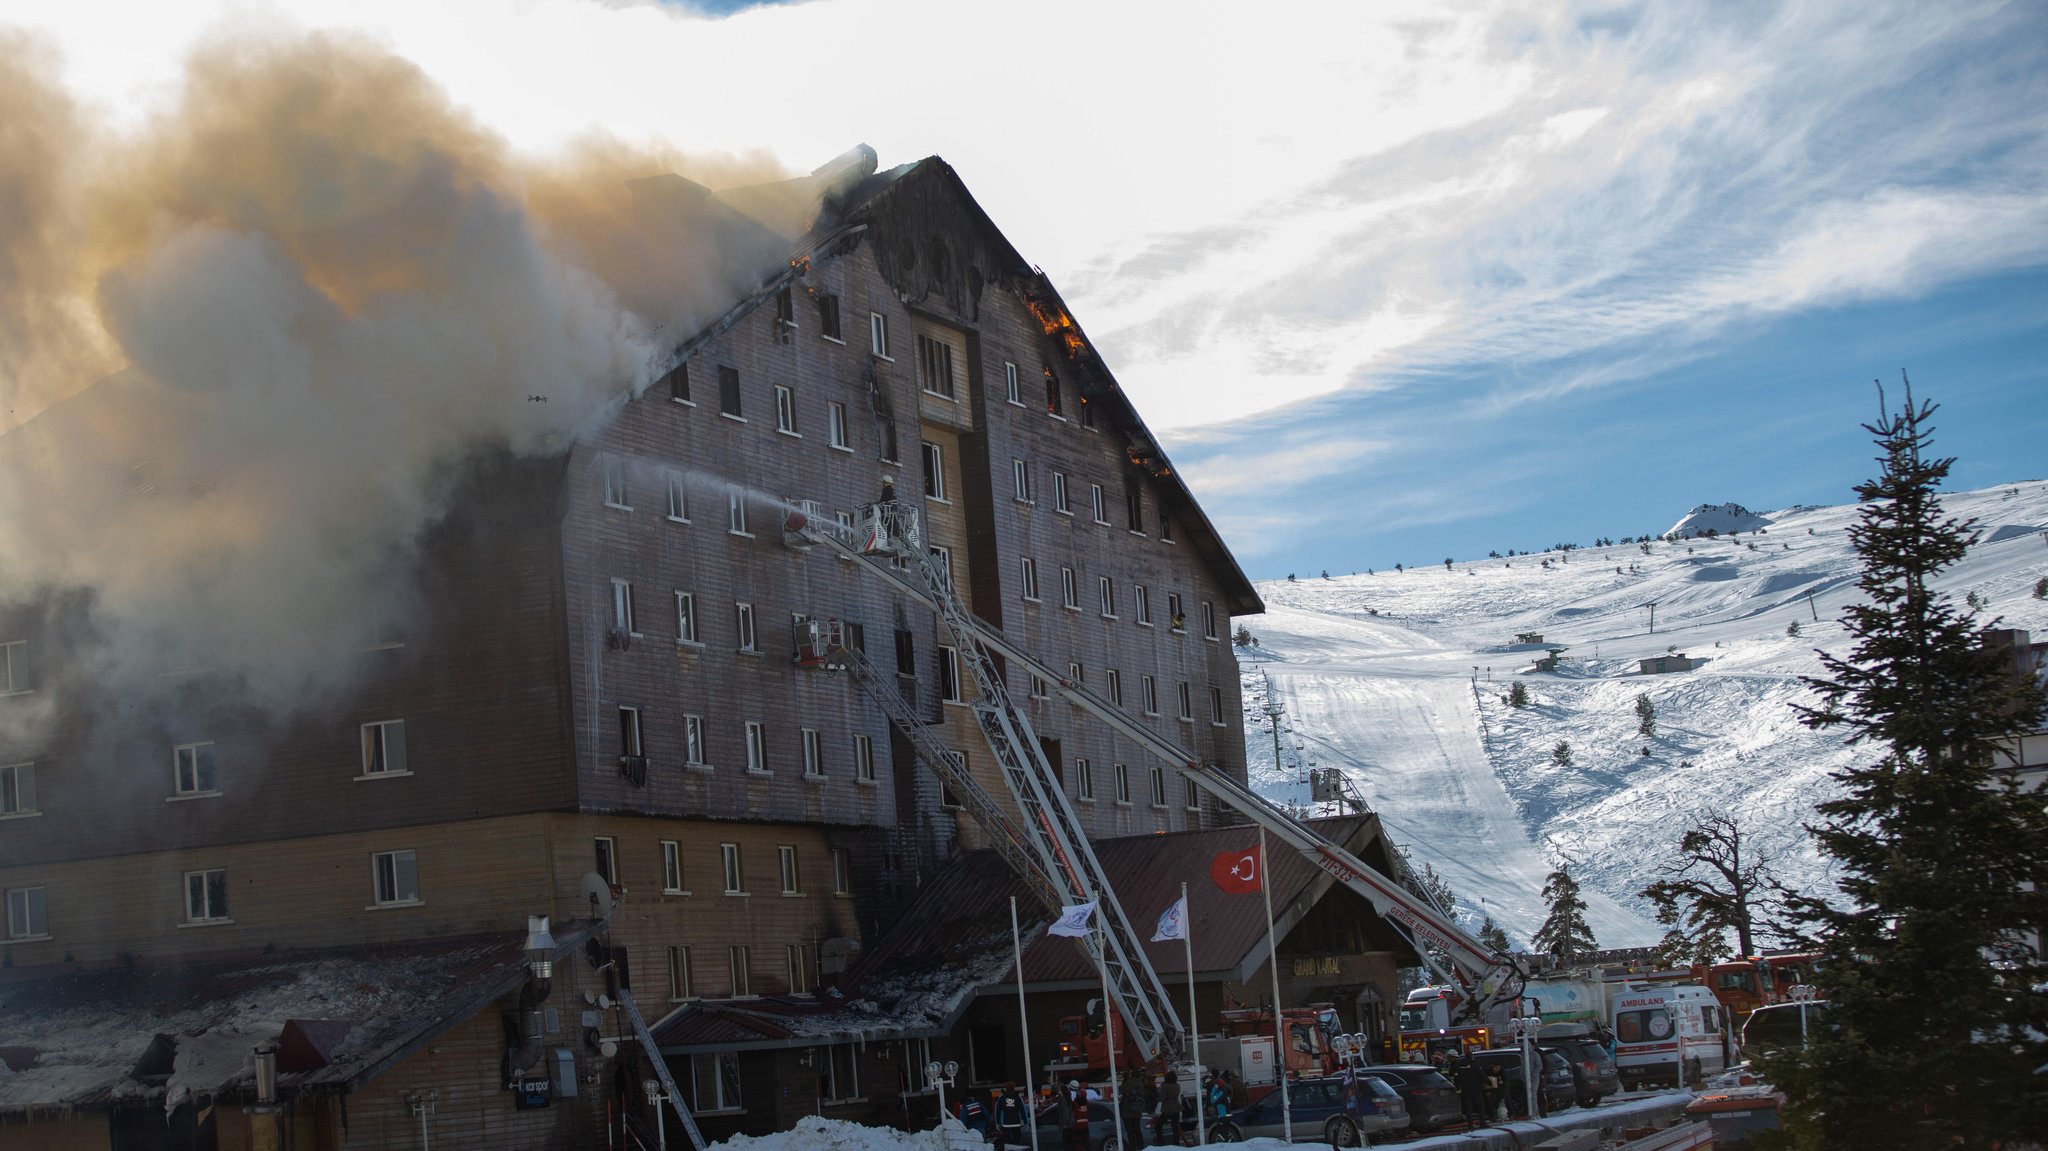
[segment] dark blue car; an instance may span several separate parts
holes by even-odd
[[[1383,1080],[1370,1075],[1358,1075],[1355,1105],[1347,1108],[1342,1077],[1292,1081],[1287,1086],[1294,1141],[1326,1143],[1336,1147],[1363,1146],[1374,1133],[1407,1128],[1410,1119],[1400,1095]],[[1207,1131],[1211,1142],[1235,1142],[1250,1138],[1283,1138],[1286,1127],[1280,1091],[1276,1089],[1252,1104],[1211,1122]]]

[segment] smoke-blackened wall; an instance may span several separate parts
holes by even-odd
[[[440,517],[468,461],[486,453],[558,454],[646,384],[664,350],[787,257],[788,231],[736,211],[693,180],[664,180],[661,195],[630,194],[625,180],[680,168],[712,185],[758,184],[777,175],[756,161],[652,155],[600,140],[547,164],[513,155],[412,64],[363,41],[333,36],[215,41],[192,56],[178,102],[131,135],[99,126],[59,89],[37,43],[0,33],[0,485],[0,615],[61,597],[84,618],[88,641],[39,657],[86,664],[116,691],[149,693],[165,667],[206,666],[267,710],[286,711],[339,685],[355,661],[333,657],[404,621],[414,541]]]

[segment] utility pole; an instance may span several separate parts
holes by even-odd
[[[1818,621],[1817,609],[1814,603],[1814,591],[1809,588],[1807,595],[1809,602],[1810,611],[1815,622]]]
[[[1269,700],[1263,711],[1270,718],[1275,754],[1275,772],[1282,769],[1280,733],[1280,721],[1285,708],[1269,695]]]
[[[1649,633],[1654,635],[1655,629],[1655,612],[1657,605],[1657,601],[1650,601],[1646,604],[1650,612]]]

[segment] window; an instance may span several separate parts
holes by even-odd
[[[376,853],[372,857],[375,902],[377,906],[417,905],[420,901],[415,852],[411,849]]]
[[[1143,534],[1143,512],[1142,489],[1137,483],[1131,482],[1126,484],[1126,507],[1127,527],[1130,531]]]
[[[942,501],[946,500],[946,493],[943,469],[943,457],[942,446],[928,441],[923,441],[921,447],[924,482],[924,493],[927,498]]]
[[[750,950],[748,946],[737,945],[728,947],[731,994],[736,997],[750,996]]]
[[[1167,791],[1164,770],[1162,766],[1154,765],[1150,767],[1151,803],[1154,808],[1164,808],[1167,804]]]
[[[806,961],[806,948],[800,944],[785,945],[785,962],[788,993],[794,995],[805,995],[810,993],[809,965]]]
[[[887,316],[877,312],[871,312],[870,319],[871,353],[875,356],[886,360],[891,358]]]
[[[738,1055],[730,1052],[692,1056],[693,1111],[700,1115],[707,1112],[738,1111],[743,1107]]]
[[[1149,608],[1149,595],[1148,588],[1144,585],[1135,585],[1134,590],[1135,618],[1138,624],[1145,626],[1151,626],[1151,618]]]
[[[702,717],[697,715],[683,715],[683,726],[685,749],[685,764],[699,766],[706,764],[703,725]]]
[[[846,405],[842,402],[832,401],[828,403],[828,422],[829,444],[833,449],[850,450]]]
[[[1115,802],[1119,805],[1127,806],[1131,803],[1128,767],[1122,763],[1115,763],[1113,767],[1113,772],[1115,792]]]
[[[660,842],[660,851],[664,893],[673,894],[684,894],[683,874],[678,841],[664,840]]]
[[[1076,575],[1072,568],[1063,566],[1061,570],[1063,601],[1065,607],[1078,610],[1078,592]]]
[[[614,616],[613,625],[615,631],[636,635],[633,586],[630,581],[615,577],[612,582]]]
[[[1003,364],[1005,377],[1005,394],[1007,402],[1014,405],[1022,406],[1020,390],[1019,372],[1016,363],[1006,362]]]
[[[962,690],[957,651],[953,647],[941,645],[936,648],[940,697],[942,701],[953,703],[963,702]]]
[[[1032,502],[1029,462],[1019,458],[1013,458],[1013,480],[1014,498],[1018,501],[1028,503]]]
[[[1192,778],[1184,778],[1184,805],[1187,810],[1199,810],[1200,804],[1200,789]]]
[[[776,385],[774,389],[777,427],[779,432],[793,435],[797,434],[795,403],[793,392],[788,386]]]
[[[1221,689],[1212,685],[1209,689],[1211,718],[1210,722],[1214,725],[1220,726],[1224,725],[1223,701]]]
[[[851,851],[846,848],[832,848],[831,853],[833,864],[833,890],[836,895],[851,895],[852,866]]]
[[[720,409],[722,414],[737,419],[743,419],[739,371],[735,367],[720,365],[718,369],[720,400]]]
[[[751,773],[764,774],[768,773],[767,756],[765,741],[765,725],[757,721],[749,721],[745,724],[746,770]]]
[[[362,724],[360,730],[363,777],[410,774],[407,763],[403,720],[387,720]]]
[[[48,935],[45,887],[32,887],[7,890],[8,938],[12,940],[39,939]]]
[[[757,652],[754,608],[752,604],[744,603],[735,603],[735,609],[737,650],[748,652]]]
[[[619,884],[617,865],[616,843],[614,837],[597,837],[593,839],[595,872],[608,884],[615,887]]]
[[[603,461],[604,481],[604,498],[607,506],[630,510],[629,496],[624,462],[608,455]]]
[[[664,474],[667,494],[667,518],[673,521],[687,523],[689,519],[688,497],[684,476],[680,473],[671,471]]]
[[[893,418],[884,416],[877,422],[881,441],[880,445],[879,458],[886,462],[895,463],[899,460],[897,430]]]
[[[620,756],[625,757],[641,757],[645,755],[642,740],[641,715],[639,707],[618,707],[618,715],[620,739]]]
[[[1175,631],[1183,631],[1185,624],[1185,619],[1181,594],[1176,593],[1169,593],[1168,602],[1170,627]]]
[[[1158,715],[1158,705],[1155,678],[1151,675],[1144,675],[1141,679],[1141,687],[1143,710],[1146,715]]]
[[[664,377],[669,397],[674,403],[691,404],[688,363],[680,363]]]
[[[1039,600],[1039,593],[1035,560],[1029,557],[1020,557],[1020,576],[1021,598],[1035,602]]]
[[[1106,516],[1106,506],[1103,488],[1100,484],[1090,484],[1093,519],[1095,523],[1107,526],[1108,522]]]
[[[965,777],[968,773],[968,761],[965,752],[958,750],[949,750],[945,753],[954,774]],[[950,786],[942,783],[940,800],[942,808],[957,810],[963,807],[961,802]]]
[[[1205,639],[1214,640],[1218,639],[1216,616],[1213,605],[1210,601],[1200,601],[1200,616],[1202,627],[1202,633]]]
[[[749,536],[747,512],[744,492],[737,488],[728,491],[728,530],[732,535]]]
[[[1179,718],[1185,721],[1191,721],[1193,717],[1189,685],[1184,680],[1177,685],[1179,712]]]
[[[838,1044],[827,1049],[824,1071],[823,1095],[827,1102],[843,1102],[861,1099],[857,1073],[857,1059],[860,1049],[853,1044]]]
[[[794,845],[780,845],[778,849],[778,860],[781,895],[796,895],[801,893],[797,849]]]
[[[1049,367],[1043,371],[1047,413],[1063,420],[1061,392],[1057,378]]]
[[[678,643],[693,644],[698,643],[696,621],[696,616],[693,593],[675,591],[675,597],[677,625],[676,630],[676,638]]]
[[[950,549],[942,546],[933,546],[928,549],[930,556],[936,561],[936,565],[948,585],[952,584],[953,573]]]
[[[24,763],[0,767],[0,817],[33,814],[38,812],[34,765]]]
[[[903,677],[915,678],[917,671],[916,665],[914,632],[902,629],[895,631],[897,674]]]
[[[1040,699],[1048,698],[1049,693],[1047,682],[1035,674],[1030,676],[1029,698]]]
[[[840,301],[836,295],[821,294],[814,299],[819,311],[820,331],[824,338],[843,342],[843,338],[840,319]]]
[[[1075,759],[1077,795],[1079,799],[1092,802],[1095,798],[1095,791],[1090,760],[1083,758]]]
[[[1080,396],[1079,400],[1080,406],[1080,423],[1083,428],[1093,430],[1096,426],[1093,407],[1085,396]]]
[[[1112,577],[1102,576],[1099,581],[1100,614],[1106,618],[1114,618],[1116,605],[1114,587]]]
[[[784,286],[776,294],[776,325],[779,331],[783,329],[792,329],[796,328],[793,293],[788,286]]]
[[[228,888],[225,869],[185,872],[186,923],[207,923],[228,922]]]
[[[1068,666],[1069,670],[1069,681],[1076,684],[1085,683],[1085,675],[1083,666],[1077,662],[1070,662]]]
[[[1111,668],[1106,671],[1108,697],[1112,705],[1121,706],[1123,701],[1120,670]]]
[[[720,847],[722,859],[725,895],[745,894],[740,848],[737,843],[721,843]]]
[[[182,796],[217,794],[217,785],[214,743],[210,742],[180,744],[174,747],[174,765],[176,794]]]
[[[18,640],[0,644],[0,694],[14,694],[32,690],[27,641]]]
[[[680,1001],[692,998],[690,962],[690,948],[685,945],[673,945],[666,948],[669,983],[670,1001]]]
[[[1171,519],[1163,514],[1159,517],[1159,537],[1162,542],[1170,543],[1174,541]]]
[[[806,777],[821,779],[825,774],[822,756],[822,736],[819,730],[811,728],[803,728],[801,734],[803,758],[803,772]]]
[[[920,333],[916,338],[919,383],[923,391],[953,399],[955,392],[953,373],[953,349],[947,342]]]

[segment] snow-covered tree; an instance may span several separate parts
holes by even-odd
[[[1818,805],[1817,844],[1836,866],[1843,902],[1797,901],[1826,950],[1817,978],[1830,1004],[1829,1025],[1803,1050],[1770,1059],[1768,1071],[1789,1096],[1783,1119],[1795,1147],[1994,1148],[2048,1140],[2048,1088],[2035,1070],[2048,1060],[2048,975],[2034,930],[2048,920],[2048,807],[1998,766],[1997,753],[2018,733],[2039,728],[2044,710],[2038,686],[2012,675],[2011,653],[1991,642],[1990,628],[1934,587],[1939,574],[1962,559],[1979,535],[1975,522],[1947,517],[1936,492],[1954,460],[1926,457],[1935,405],[1913,402],[1909,384],[1903,408],[1867,426],[1881,448],[1881,474],[1856,488],[1863,509],[1848,534],[1863,564],[1857,583],[1866,600],[1844,610],[1843,625],[1856,644],[1846,655],[1822,655],[1826,677],[1809,681],[1820,700],[1801,715],[1810,728],[1841,731],[1874,758],[1833,774],[1841,794]]]
[[[1680,837],[1678,858],[1659,869],[1662,876],[1639,892],[1653,903],[1659,923],[1670,929],[1660,946],[1669,958],[1686,962],[1715,962],[1728,957],[1732,933],[1736,955],[1755,955],[1755,940],[1764,905],[1777,888],[1770,869],[1775,857],[1754,847],[1737,818],[1717,811],[1696,818]]]
[[[1532,937],[1531,944],[1535,950],[1555,956],[1568,964],[1597,949],[1597,944],[1585,916],[1587,906],[1581,897],[1579,885],[1570,875],[1567,867],[1561,867],[1550,874],[1541,893],[1550,906],[1550,914]]]

